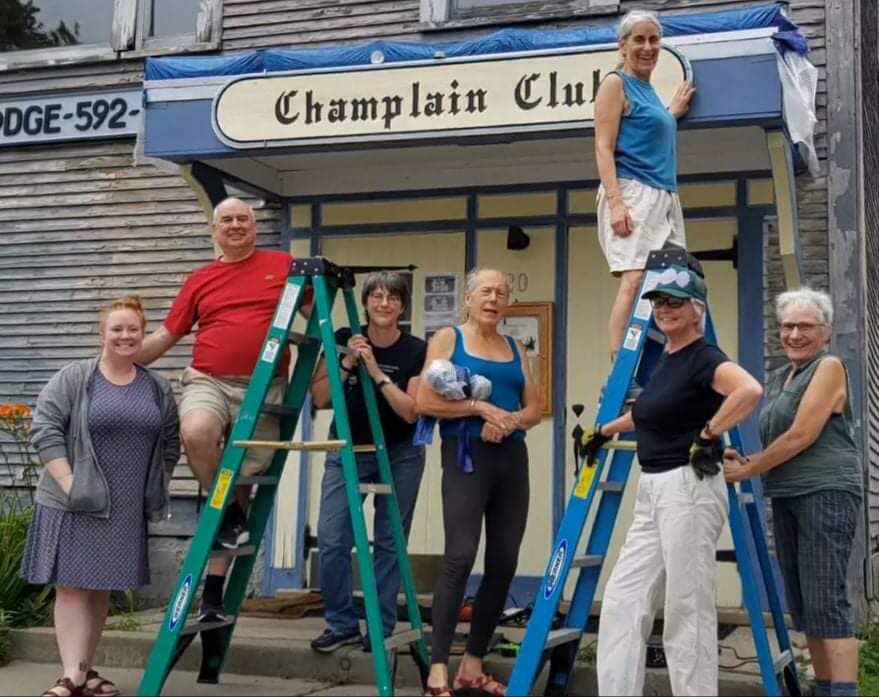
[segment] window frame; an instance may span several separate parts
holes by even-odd
[[[202,0],[195,27],[189,32],[174,36],[149,39],[145,37],[145,12],[138,10],[152,0],[114,0],[111,34],[107,42],[85,45],[0,52],[0,72],[26,68],[93,62],[111,61],[155,55],[215,50],[220,47],[222,24],[222,0]]]
[[[539,21],[563,18],[582,17],[605,15],[617,15],[620,11],[620,0],[508,0],[506,4],[461,10],[457,6],[458,0],[420,0],[420,19],[419,30],[424,31],[453,29],[507,24],[511,22]]]

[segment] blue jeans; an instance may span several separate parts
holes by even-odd
[[[327,456],[321,488],[321,500],[318,524],[318,533],[320,585],[325,607],[325,618],[330,629],[339,634],[349,634],[360,629],[353,600],[351,551],[354,543],[353,532],[340,454],[332,453]],[[397,599],[400,583],[400,576],[387,509],[387,497],[379,495],[375,497],[375,509],[373,557],[384,635],[392,634],[397,618]],[[425,447],[402,444],[389,449],[389,457],[396,496],[407,541],[425,463]],[[367,483],[380,481],[377,460],[374,454],[356,454],[360,482]]]

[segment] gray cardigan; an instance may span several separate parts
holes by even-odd
[[[99,358],[91,358],[70,363],[54,375],[40,393],[33,414],[31,441],[43,464],[55,459],[66,457],[74,470],[70,495],[65,494],[53,476],[45,468],[37,485],[36,502],[48,507],[106,518],[111,514],[108,484],[95,455],[88,424],[88,415],[92,384]],[[179,421],[176,404],[169,381],[154,372],[143,368],[152,381],[163,424],[152,455],[145,488],[145,513],[150,520],[160,520],[168,506],[168,481],[180,455]]]

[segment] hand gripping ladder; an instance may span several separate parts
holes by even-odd
[[[353,446],[341,375],[331,317],[336,293],[341,289],[351,332],[360,333],[353,272],[319,257],[294,260],[240,410],[223,453],[218,470],[138,690],[140,696],[159,695],[169,672],[198,632],[202,635],[203,653],[199,682],[217,683],[266,526],[288,451],[340,451],[366,613],[378,695],[393,695],[396,647],[409,645],[424,682],[429,668],[423,630],[390,465],[379,418],[374,386],[361,362],[359,375],[375,446]],[[390,497],[388,511],[411,628],[384,638],[373,564],[362,505],[366,493]],[[291,441],[322,346],[324,350],[338,440],[310,442]],[[208,559],[218,555],[235,557],[224,598],[227,620],[214,622],[186,622]],[[257,491],[246,520],[251,543],[234,550],[214,550],[214,542],[235,485],[256,485]],[[268,389],[288,341],[298,345],[297,359],[282,405],[264,405]],[[269,448],[276,451],[266,475],[251,477],[238,476],[247,448]],[[259,413],[273,413],[281,416],[281,441],[250,441]],[[380,483],[360,484],[354,452],[375,451],[380,475]],[[292,321],[308,288],[313,288],[315,304],[305,335],[290,331]]]
[[[557,533],[548,564],[507,690],[507,695],[528,696],[546,661],[550,662],[545,695],[567,695],[575,666],[580,639],[585,630],[636,448],[635,433],[628,433],[606,443],[594,466],[582,466]],[[729,518],[744,601],[750,619],[765,695],[781,695],[780,672],[790,695],[801,694],[778,587],[766,542],[765,525],[750,481],[741,482],[741,492],[729,485]],[[655,286],[660,271],[671,265],[688,266],[684,250],[662,250],[650,254],[644,279],[599,409],[596,423],[606,423],[621,415],[627,391],[634,380],[644,386],[663,350],[664,338],[653,322],[649,302],[640,299],[642,293]],[[578,569],[576,585],[568,612],[561,627],[552,626],[570,570]],[[774,660],[761,608],[761,583],[771,611],[780,653]],[[581,535],[594,500],[599,502],[584,554],[578,554]],[[742,439],[738,428],[729,433],[731,445],[741,451]],[[705,325],[708,341],[715,342],[714,328],[709,312]]]

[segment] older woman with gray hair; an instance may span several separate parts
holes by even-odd
[[[724,468],[727,481],[734,482],[762,474],[765,495],[771,497],[777,555],[786,586],[788,605],[797,629],[805,632],[817,682],[815,695],[857,695],[858,652],[847,589],[847,573],[863,492],[862,460],[854,441],[847,372],[842,360],[828,352],[833,310],[829,295],[805,287],[777,296],[776,307],[782,345],[789,362],[771,374],[767,382],[765,405],[761,415],[761,438],[765,449],[747,458],[727,449]]]
[[[677,163],[676,150],[677,120],[686,114],[694,91],[690,81],[684,81],[677,89],[667,109],[649,82],[657,63],[661,47],[662,27],[656,13],[633,10],[621,20],[617,33],[621,59],[618,67],[604,78],[595,97],[595,155],[601,182],[598,192],[597,210],[599,241],[612,273],[622,279],[608,322],[611,354],[619,350],[634,300],[640,286],[649,252],[663,247],[667,241],[685,248],[683,214],[677,192]]]

